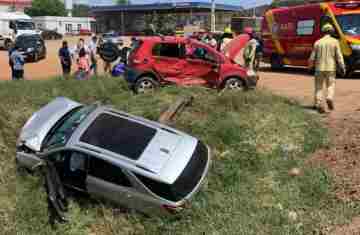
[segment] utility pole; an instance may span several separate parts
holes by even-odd
[[[211,31],[214,32],[216,31],[216,14],[215,9],[216,11],[216,5],[215,0],[211,0]]]

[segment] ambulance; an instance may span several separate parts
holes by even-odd
[[[333,25],[336,30],[335,37],[339,39],[342,52],[346,61],[348,74],[360,68],[360,0],[357,1],[349,1],[313,3],[303,5],[288,7],[282,7],[268,10],[265,14],[262,23],[263,55],[264,61],[271,64],[272,69],[281,69],[284,65],[299,66],[307,66],[313,47],[314,43],[323,36],[321,29],[324,24],[329,23]]]

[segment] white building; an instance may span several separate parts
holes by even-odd
[[[17,11],[23,11],[25,7],[30,7],[31,5],[32,0],[0,0],[0,12],[7,12],[16,10]]]
[[[89,31],[95,32],[96,27],[96,23],[94,18],[88,17],[67,17],[45,16],[41,16],[39,17],[33,17],[33,20],[37,29],[41,29],[54,30],[62,34],[67,34],[76,33],[80,31],[80,29],[87,30],[91,30]]]

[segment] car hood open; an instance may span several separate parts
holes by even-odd
[[[18,141],[17,146],[22,144],[34,151],[40,151],[43,142],[46,136],[53,126],[65,115],[74,109],[83,105],[73,101],[69,99],[63,97],[59,97],[45,106],[35,113],[33,115],[26,123],[22,129]]]
[[[250,39],[249,35],[247,34],[241,34],[228,43],[224,49],[224,53],[226,57],[230,59],[230,60],[239,63],[237,62],[239,57],[240,56],[241,56],[242,51],[246,44]]]

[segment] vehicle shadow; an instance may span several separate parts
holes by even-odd
[[[312,75],[308,69],[300,67],[289,67],[287,66],[281,69],[274,70],[270,67],[261,67],[260,70],[262,72],[266,72],[281,73],[288,74],[299,75],[303,75],[312,76]]]
[[[309,71],[307,68],[301,67],[293,67],[287,66],[281,69],[275,70],[268,66],[262,66],[264,67],[260,67],[259,71],[261,72],[265,72],[280,73],[285,74],[300,75],[312,77],[314,76],[314,73]],[[337,76],[337,79],[346,80],[360,79],[360,72],[358,71],[356,71],[349,76],[347,77],[341,77]]]

